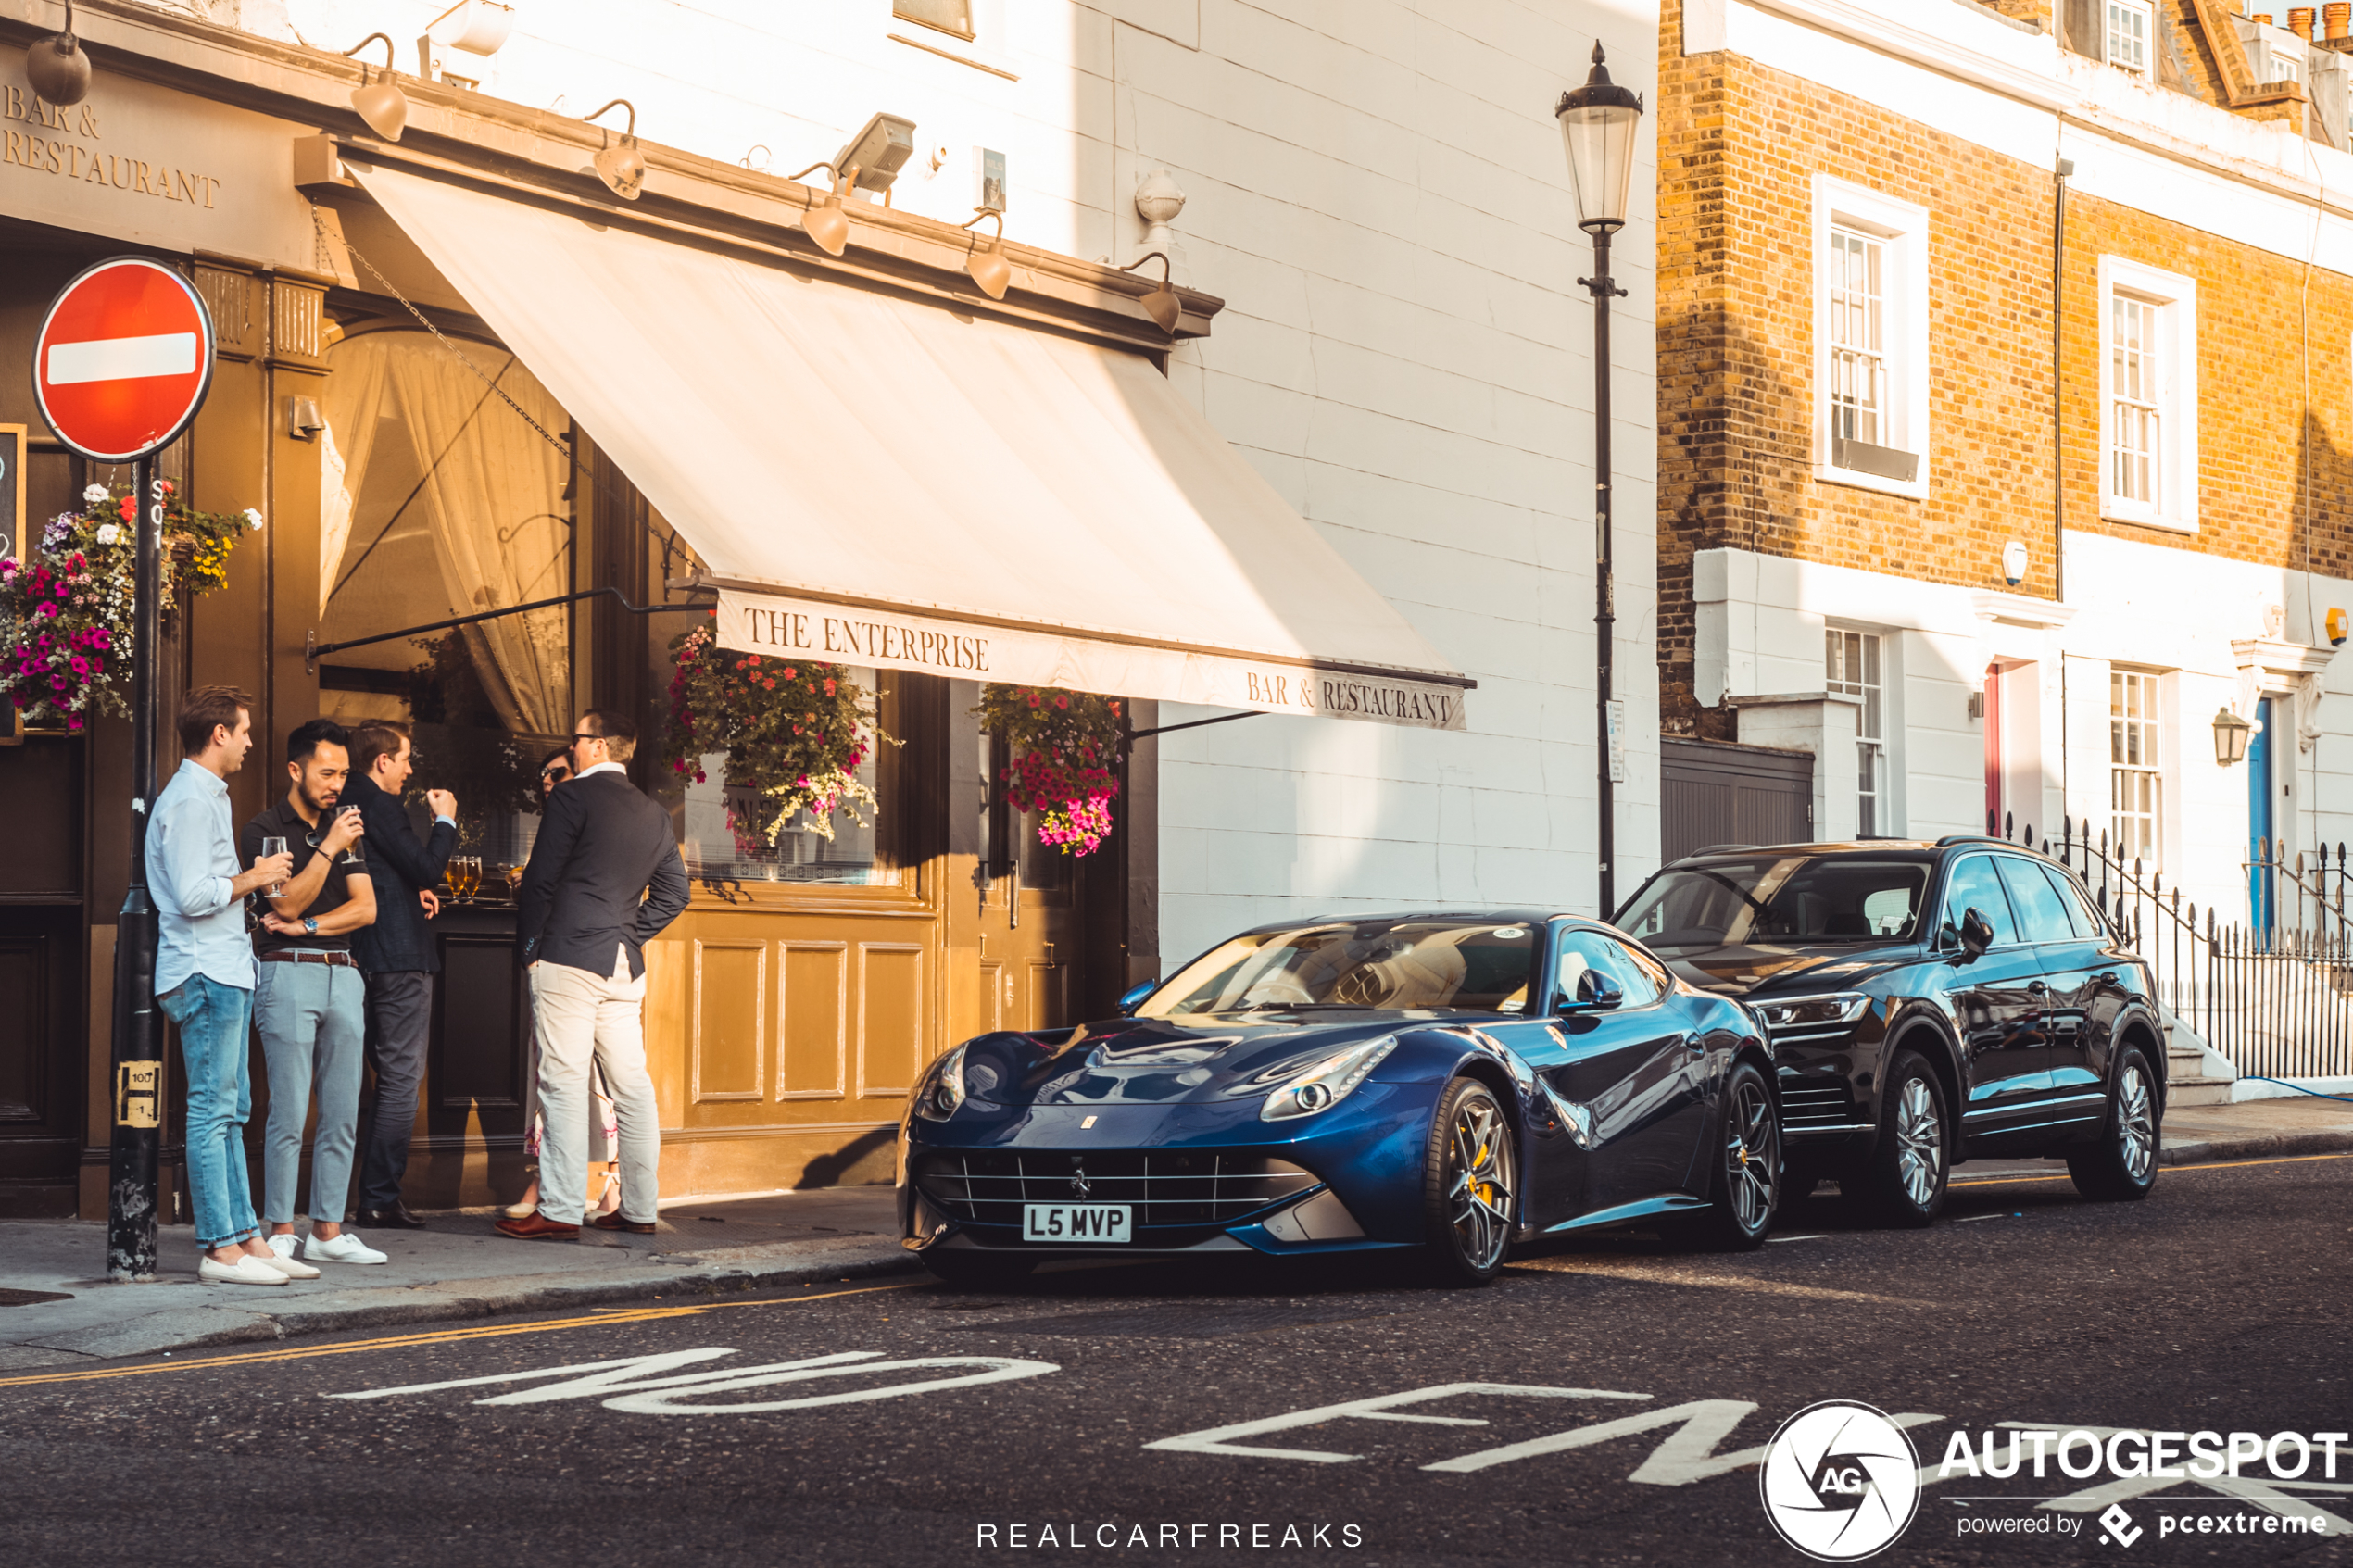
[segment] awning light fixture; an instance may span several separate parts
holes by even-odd
[[[347,59],[375,42],[383,42],[386,51],[386,64],[384,78],[371,82],[368,66],[362,61],[362,83],[351,95],[351,105],[371,131],[384,141],[398,143],[405,129],[409,107],[407,98],[395,81],[395,44],[386,33],[373,32],[343,54]]]
[[[1148,316],[1165,332],[1173,337],[1182,312],[1182,306],[1173,288],[1170,259],[1164,252],[1152,251],[1119,270],[1129,273],[1155,259],[1162,263],[1164,271],[1158,286],[1143,297],[1141,303]]]
[[[603,145],[593,157],[592,164],[599,179],[617,196],[633,202],[638,197],[647,171],[647,161],[639,148],[635,130],[635,105],[624,98],[616,98],[583,118],[585,121],[592,121],[617,106],[629,111],[626,126],[619,143]]]
[[[813,243],[829,255],[839,257],[845,252],[849,225],[843,206],[844,192],[857,180],[860,171],[855,164],[843,169],[821,160],[791,177],[796,182],[823,168],[833,174],[833,189],[822,204],[805,210],[802,227]]]
[[[64,31],[31,44],[26,53],[26,76],[38,98],[54,106],[66,107],[79,102],[87,95],[92,79],[92,66],[74,31],[73,2],[65,0],[66,22]]]
[[[989,298],[1003,300],[1010,283],[1013,267],[1002,253],[1002,214],[984,207],[961,228],[970,230],[985,220],[994,220],[998,228],[988,250],[975,250],[968,255],[965,269],[975,283]]]

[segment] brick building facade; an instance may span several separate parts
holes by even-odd
[[[2353,457],[2353,186],[2339,52],[2197,0],[2079,0],[1989,7],[1970,0],[1696,0],[1667,10],[1659,90],[1660,691],[1665,734],[1812,751],[1817,835],[1982,833],[1989,814],[2055,834],[2063,818],[2106,834],[2227,918],[2270,917],[2242,864],[2258,837],[2309,855],[2353,835],[2353,704],[2330,703],[2329,610],[2353,605],[2347,556]],[[2262,726],[2247,762],[2218,764],[2212,729],[2221,708]],[[1689,847],[1669,808],[1664,847]]]

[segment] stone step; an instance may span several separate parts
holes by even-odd
[[[2231,1080],[2196,1076],[2169,1079],[2166,1103],[2169,1109],[2229,1104],[2232,1093]]]

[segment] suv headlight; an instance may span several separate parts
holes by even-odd
[[[1839,993],[1769,1000],[1751,1004],[1768,1028],[1775,1030],[1820,1027],[1852,1023],[1860,1019],[1869,1007],[1869,996],[1859,993]]]
[[[941,1058],[928,1073],[917,1095],[914,1107],[916,1114],[929,1120],[945,1121],[966,1098],[963,1070],[965,1047],[960,1045]]]
[[[1289,1119],[1322,1112],[1344,1099],[1396,1046],[1394,1037],[1362,1042],[1321,1060],[1273,1090],[1262,1109],[1261,1119],[1270,1121]]]

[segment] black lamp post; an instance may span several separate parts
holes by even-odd
[[[1604,920],[1615,914],[1615,814],[1612,741],[1614,615],[1609,299],[1626,295],[1609,275],[1610,237],[1625,223],[1637,128],[1643,109],[1641,94],[1612,82],[1604,66],[1604,49],[1596,42],[1588,82],[1563,94],[1556,114],[1579,207],[1580,226],[1592,237],[1595,275],[1577,281],[1590,292],[1594,304],[1596,636],[1600,914]]]

